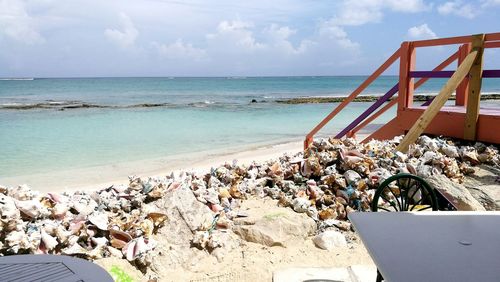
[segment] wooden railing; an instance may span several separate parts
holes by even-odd
[[[398,59],[400,63],[399,78],[399,82],[380,98],[344,129],[334,137],[341,138],[347,135],[350,137],[370,123],[393,106],[398,104],[398,111],[411,107],[413,103],[413,92],[430,78],[441,77],[451,77],[455,71],[443,71],[443,69],[458,59],[459,66],[471,51],[474,36],[465,36],[435,39],[407,42],[403,42],[400,48],[393,53],[384,63],[316,126],[306,135],[304,143],[304,148],[308,148],[312,143],[314,135],[318,132],[363,91],[368,86]],[[419,47],[425,47],[446,45],[461,44],[458,50],[431,71],[415,71],[415,49]],[[464,79],[457,88],[456,95],[456,105],[467,106],[468,79]],[[484,41],[483,48],[500,48],[500,33],[484,34]],[[481,77],[500,77],[500,70],[484,70]],[[398,99],[389,100],[398,91]],[[390,102],[376,112],[375,111],[388,101]],[[415,84],[413,78],[421,78]]]
[[[304,142],[304,147],[305,149],[309,147],[313,140],[313,136],[322,128],[334,117],[362,92],[365,88],[369,85],[377,78],[390,66],[399,58],[400,54],[400,49],[398,49],[373,73],[355,90],[342,102],[329,114],[314,128],[307,135]]]

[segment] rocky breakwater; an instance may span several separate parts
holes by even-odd
[[[371,141],[360,145],[353,139],[317,139],[309,149],[294,155],[284,155],[277,160],[240,166],[237,162],[223,164],[206,173],[182,172],[163,177],[153,178],[129,177],[129,185],[115,185],[99,190],[41,194],[24,185],[12,188],[0,187],[0,254],[47,253],[77,256],[95,260],[110,257],[127,261],[151,278],[157,277],[166,268],[189,267],[200,253],[214,255],[220,262],[227,253],[236,248],[245,240],[269,246],[285,246],[289,237],[307,238],[316,234],[314,241],[319,247],[329,249],[336,245],[345,246],[345,241],[332,231],[350,232],[351,228],[346,215],[353,211],[369,211],[375,189],[384,179],[401,172],[412,173],[423,177],[440,176],[458,185],[463,182],[466,175],[472,175],[482,163],[498,172],[500,168],[500,156],[497,147],[477,143],[473,146],[461,145],[451,140],[421,136],[406,154],[394,150],[402,137],[384,141]],[[289,207],[291,214],[278,211],[262,216],[266,220],[252,219],[242,207],[242,202],[250,198],[254,200],[271,197],[279,207]],[[289,226],[284,229],[278,226]]]

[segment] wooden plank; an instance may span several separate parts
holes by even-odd
[[[459,37],[453,37],[445,38],[431,39],[427,40],[413,41],[415,47],[425,47],[443,45],[458,44],[462,44],[471,42],[471,36],[461,36]]]
[[[414,79],[410,77],[410,72],[414,71],[415,65],[415,49],[413,46],[413,42],[403,42],[400,49],[401,50],[399,78],[398,111],[404,110],[404,109],[412,106],[413,101],[414,83]]]
[[[407,95],[407,83],[409,79],[409,74],[408,70],[409,62],[409,56],[410,42],[402,42],[400,49],[400,62],[399,77],[398,110],[399,112],[405,108]]]
[[[410,71],[410,76],[416,78],[449,78],[453,75],[454,71],[412,71],[411,73]],[[482,78],[496,78],[500,77],[500,70],[483,70],[482,74]],[[466,81],[467,77],[463,80]]]
[[[459,85],[457,88],[456,93],[456,98],[455,105],[459,106],[463,106],[467,104],[467,99],[469,83],[468,78],[467,76]],[[464,44],[460,46],[459,50],[458,67],[470,52],[471,48],[471,44]]]
[[[435,39],[423,40],[417,41],[413,41],[415,47],[425,47],[441,45],[460,44],[468,43],[471,42],[471,36],[460,36],[458,37],[441,38]],[[488,33],[490,34],[485,34],[485,40],[487,41],[491,41],[500,40],[500,33]]]
[[[500,32],[496,33],[491,33],[485,34],[485,41],[491,41],[500,40]]]
[[[410,73],[410,77],[417,78],[427,77],[432,78],[449,78],[453,75],[454,71],[411,71]]]
[[[491,42],[485,42],[484,44],[484,48],[500,48],[500,41],[495,41]]]
[[[484,34],[473,35],[472,50],[477,51],[477,56],[471,68],[470,72],[469,85],[469,89],[467,101],[467,109],[465,118],[464,133],[464,139],[469,140],[476,140],[476,130],[479,113],[480,99],[480,95],[482,80],[483,53],[484,49],[483,47],[484,43]]]
[[[414,79],[409,76],[410,72],[414,71],[416,62],[416,51],[413,45],[413,42],[410,42],[408,53],[408,68],[407,72],[408,78],[406,82],[407,90],[404,108],[408,108],[412,107],[413,103],[414,85]]]
[[[419,118],[406,135],[396,149],[402,152],[406,152],[410,144],[414,143],[419,136],[426,128],[452,94],[459,84],[468,73],[475,60],[478,51],[474,50],[468,55],[451,78],[447,82],[436,97]]]
[[[483,70],[482,74],[482,78],[499,78],[500,76],[500,70]]]

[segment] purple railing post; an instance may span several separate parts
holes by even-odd
[[[387,93],[382,96],[373,104],[345,128],[339,133],[335,136],[335,138],[340,139],[350,131],[356,127],[362,121],[369,116],[378,108],[384,103],[390,99],[394,94],[398,92],[399,84],[400,83],[398,83],[390,89]]]

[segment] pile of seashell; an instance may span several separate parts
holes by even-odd
[[[375,188],[385,179],[400,172],[407,172],[425,177],[435,174],[444,174],[453,181],[461,182],[466,174],[474,173],[474,166],[483,163],[500,167],[500,156],[497,147],[477,143],[473,146],[459,146],[451,140],[421,136],[406,154],[394,150],[402,137],[384,141],[373,140],[360,145],[353,139],[317,139],[309,149],[294,155],[284,155],[277,160],[259,164],[254,162],[249,165],[227,164],[212,169],[210,173],[202,174],[183,172],[180,177],[147,178],[129,177],[129,186],[112,186],[95,192],[49,193],[43,196],[24,185],[14,188],[0,187],[0,255],[27,253],[48,253],[73,255],[94,259],[110,256],[117,256],[147,267],[152,261],[152,252],[158,243],[151,236],[168,220],[166,214],[155,206],[154,202],[182,185],[191,189],[197,200],[207,205],[212,211],[213,224],[201,232],[194,234],[193,243],[204,248],[208,245],[215,248],[223,243],[209,237],[216,228],[230,228],[232,218],[239,216],[238,208],[241,201],[251,196],[262,197],[268,196],[278,200],[279,205],[292,208],[296,212],[305,213],[316,221],[320,227],[330,223],[341,229],[348,230],[350,225],[345,222],[348,213],[354,210],[364,211],[369,209]]]
[[[15,188],[0,188],[0,251],[1,255],[32,253],[47,253],[71,255],[92,259],[96,259],[112,255],[125,258],[148,266],[150,258],[145,254],[156,246],[156,242],[150,236],[166,221],[166,215],[155,210],[153,206],[144,203],[156,197],[155,191],[144,192],[151,187],[151,183],[142,184],[139,178],[131,178],[129,187],[114,186],[95,192],[80,192],[60,194],[52,193],[41,195],[25,185],[21,185]]]

